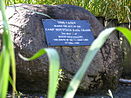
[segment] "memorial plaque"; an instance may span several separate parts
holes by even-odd
[[[80,46],[91,45],[92,41],[93,43],[94,38],[93,34],[91,30],[89,22],[86,20],[71,20],[55,19],[45,19],[47,20],[42,20],[44,27],[45,34],[47,42],[48,45],[51,46]]]

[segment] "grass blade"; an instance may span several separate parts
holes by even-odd
[[[89,49],[87,54],[86,55],[81,67],[80,68],[73,78],[69,85],[69,86],[64,97],[65,98],[73,98],[76,92],[81,81],[83,77],[91,62],[95,56],[96,54],[102,46],[111,33],[111,32],[115,30],[115,28],[108,28],[110,29],[105,29],[105,30],[101,32],[97,39],[94,41]]]
[[[57,89],[58,82],[59,70],[59,65],[60,65],[59,61],[59,57],[57,52],[51,49],[46,49],[46,51],[48,55],[50,64],[49,67],[49,83],[48,94],[48,98],[55,98],[56,93]]]
[[[9,81],[13,88],[16,94],[18,94],[17,89],[16,91],[16,86],[15,86],[13,81],[10,75],[9,76]],[[14,95],[13,96],[14,98]]]
[[[32,56],[33,57],[27,58],[25,57],[20,54],[19,55],[22,59],[26,61],[30,61],[36,59],[41,56],[45,54],[46,52],[46,50],[44,49],[40,49],[37,53]]]
[[[1,65],[2,67],[1,71],[0,69],[1,77],[0,75],[1,80],[0,80],[1,82],[0,87],[3,88],[3,90],[2,88],[0,95],[2,92],[1,98],[5,98],[6,96],[6,94],[8,86],[9,75],[10,63],[10,59],[12,64],[13,82],[14,86],[16,82],[15,83],[16,79],[15,62],[14,49],[13,44],[10,33],[9,26],[6,16],[6,12],[5,7],[6,9],[5,4],[5,0],[0,0],[0,8],[2,17],[3,25],[3,29],[4,31],[2,36],[3,38],[3,44],[2,48],[3,46],[2,53],[0,54],[4,54],[3,57],[3,62],[2,60],[3,64]],[[6,53],[6,57],[5,55]],[[14,92],[14,89],[13,90]]]
[[[116,30],[117,30],[123,33],[123,34],[128,40],[131,46],[131,31],[126,28],[122,27],[117,27]]]
[[[131,45],[131,31],[128,30],[128,29],[120,27],[115,27],[117,28],[112,28],[106,29],[100,33],[100,34],[97,38],[92,44],[87,53],[81,67],[80,68],[76,74],[73,78],[69,85],[69,86],[64,97],[65,98],[73,98],[83,77],[91,62],[99,50],[105,42],[106,40],[109,36],[115,29],[123,33],[130,43]]]
[[[0,72],[1,73],[0,82],[0,98],[6,98],[7,91],[8,87],[8,81],[9,75],[10,63],[9,54],[7,50],[5,48],[5,51],[3,51],[4,55],[3,56],[3,60],[4,60],[2,72]]]
[[[41,56],[46,53],[47,53],[47,54],[49,58],[49,64],[50,62],[49,67],[49,79],[48,94],[48,98],[55,98],[56,93],[57,89],[58,82],[59,68],[60,67],[59,56],[56,50],[51,48],[44,48],[46,49],[42,49],[40,50],[30,58],[26,58],[19,54],[19,56],[23,59],[27,61],[33,60]]]

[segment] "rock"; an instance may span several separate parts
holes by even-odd
[[[40,49],[42,48],[46,48],[49,46],[47,46],[44,34],[42,22],[42,19],[46,19],[50,18],[47,16],[49,16],[54,19],[58,19],[87,20],[90,22],[93,33],[96,38],[103,29],[103,26],[99,22],[90,12],[80,7],[71,5],[38,5],[22,4],[18,4],[16,5],[7,7],[8,18],[9,18],[10,29],[13,36],[15,47],[16,54],[17,70],[17,88],[19,91],[30,92],[46,92],[47,90],[48,78],[48,60],[46,55],[35,60],[34,61],[26,62],[19,58],[18,53],[20,53],[24,56],[26,57],[30,57]],[[81,83],[78,91],[81,92],[88,92],[90,93],[103,89],[115,88],[117,85],[119,76],[121,75],[121,66],[120,66],[122,62],[121,49],[119,45],[119,42],[116,36],[113,34],[104,45],[100,51],[98,53],[91,64]],[[59,52],[61,64],[61,68],[63,69],[63,77],[64,77],[62,81],[60,81],[59,90],[62,92],[64,92],[69,82],[80,67],[85,56],[89,48],[89,46],[70,47],[59,46],[55,46],[57,47],[52,47],[50,48],[55,48]],[[46,15],[42,15],[39,13],[42,13]]]

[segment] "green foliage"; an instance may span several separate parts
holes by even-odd
[[[8,85],[9,69],[10,62],[9,58],[10,60],[9,55],[9,54],[7,50],[5,49],[3,49],[1,57],[1,60],[3,60],[2,65],[0,65],[2,68],[0,74],[0,98],[6,98],[6,96]]]
[[[131,22],[131,10],[130,12],[131,8],[131,1],[129,0],[6,0],[6,4],[8,5],[20,3],[36,4],[68,4],[80,6],[85,8],[86,9],[87,9],[96,16],[102,16],[107,18],[105,19],[118,19],[120,23],[121,22]]]
[[[131,31],[128,30],[128,29],[120,27],[115,27],[117,28],[113,27],[115,28],[110,28],[106,29],[99,34],[99,35],[94,41],[88,51],[82,64],[82,65],[71,81],[69,85],[65,95],[64,98],[73,98],[76,92],[83,77],[90,64],[97,53],[103,45],[109,36],[115,29],[123,33],[130,43],[131,43]]]
[[[129,0],[91,0],[90,4],[88,5],[91,5],[86,8],[92,12],[90,13],[92,13],[97,16],[102,16],[106,18],[107,19],[118,19],[120,23],[121,22],[130,22],[131,13],[130,8],[131,10],[131,1]]]
[[[115,30],[115,28],[108,28],[110,29],[106,29],[100,33],[101,34],[97,37],[96,41],[95,39],[88,51],[82,64],[82,65],[78,71],[75,75],[70,83],[65,95],[64,98],[73,98],[83,77],[91,62],[97,53],[104,43],[108,37],[111,33],[111,32]]]
[[[49,58],[49,64],[50,62],[49,67],[49,83],[48,94],[48,98],[55,98],[56,93],[57,89],[58,82],[59,78],[58,79],[59,73],[59,67],[60,65],[59,60],[59,56],[56,50],[54,49],[48,48],[44,48],[46,49],[42,49],[40,50],[30,58],[26,58],[21,55],[20,56],[21,58],[27,61],[33,60],[41,56],[46,53],[47,53],[47,54]]]
[[[131,46],[131,31],[126,28],[120,27],[118,27],[115,29],[123,33],[124,36],[126,37],[130,44]]]
[[[10,65],[12,65],[13,81],[13,85],[15,85],[16,77],[16,73],[15,58],[14,49],[12,39],[11,37],[8,23],[5,12],[5,4],[4,0],[0,0],[0,10],[2,15],[3,23],[3,32],[2,37],[3,41],[2,50],[0,54],[0,98],[6,98],[7,88],[8,90],[8,85],[9,75]],[[16,91],[16,89],[14,86],[13,91]],[[11,77],[10,80],[12,80]]]

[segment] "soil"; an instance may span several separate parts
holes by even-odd
[[[113,97],[116,98],[131,98],[131,85],[127,85],[126,83],[126,85],[120,84],[116,91],[112,91]],[[104,94],[99,94],[87,96],[77,96],[76,94],[75,98],[111,98],[108,94],[108,92]],[[31,94],[23,94],[20,96],[14,97],[17,98],[47,98],[46,95],[39,94],[35,94],[29,95]],[[7,98],[12,98],[11,94],[8,94]],[[58,96],[55,98],[62,98],[64,97]]]

